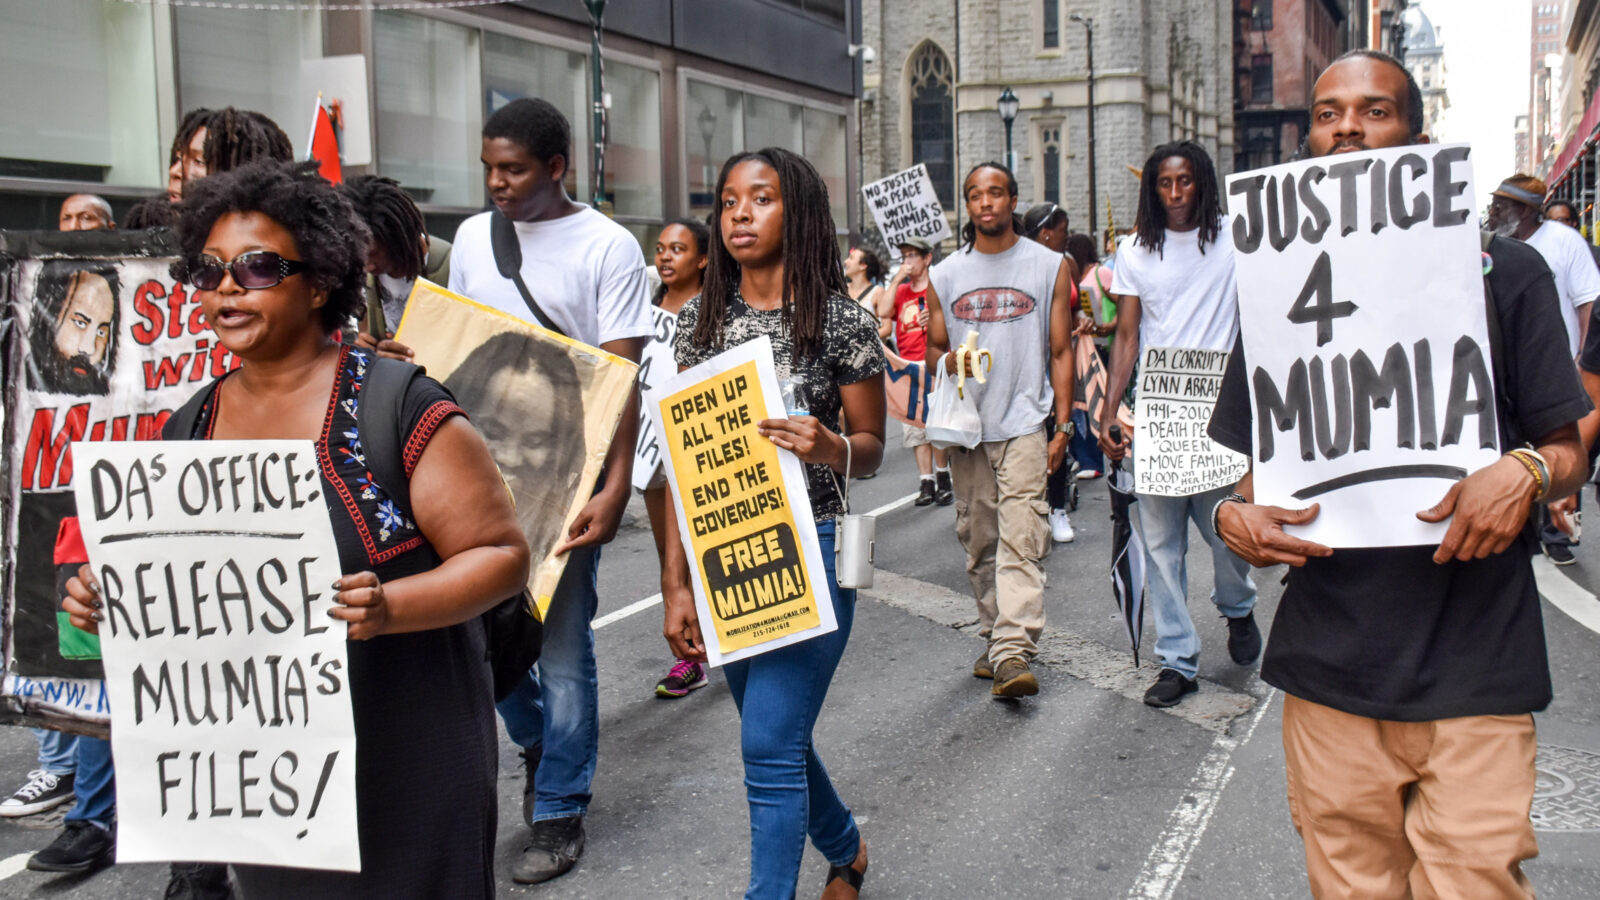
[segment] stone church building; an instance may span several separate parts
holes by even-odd
[[[978,162],[1004,159],[1007,134],[996,103],[1008,86],[1021,103],[1011,131],[1021,205],[1053,201],[1068,210],[1073,231],[1090,231],[1087,26],[1073,16],[1092,21],[1093,37],[1097,206],[1094,225],[1102,235],[1108,227],[1107,203],[1116,229],[1132,227],[1139,186],[1129,167],[1139,168],[1156,145],[1184,138],[1197,139],[1211,152],[1221,174],[1233,171],[1233,36],[1236,0],[862,0],[862,39],[874,59],[863,64],[860,134],[863,184],[917,163],[926,163],[944,206],[958,224],[966,219],[958,204],[960,179]]]

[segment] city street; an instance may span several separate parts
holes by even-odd
[[[878,899],[995,896],[1051,898],[1283,898],[1307,896],[1302,854],[1285,802],[1280,729],[1281,696],[1226,657],[1224,626],[1206,601],[1211,569],[1205,548],[1190,553],[1193,613],[1202,636],[1201,691],[1170,712],[1138,702],[1157,670],[1135,671],[1108,587],[1109,525],[1105,481],[1084,482],[1075,543],[1057,546],[1046,562],[1049,625],[1040,652],[1041,696],[1018,703],[991,699],[988,684],[969,675],[980,642],[950,508],[910,506],[916,475],[894,424],[889,457],[877,479],[854,482],[855,509],[885,508],[878,521],[877,586],[860,598],[852,639],[817,728],[816,745],[869,843],[871,864],[863,896]],[[507,874],[526,832],[518,822],[523,768],[511,745],[502,746],[499,860],[502,894],[551,898],[729,898],[741,895],[747,873],[748,825],[738,747],[738,719],[722,677],[682,701],[657,700],[651,688],[672,662],[660,633],[656,559],[641,503],[634,503],[627,525],[601,561],[601,614],[596,623],[601,685],[601,751],[585,854],[574,872],[543,887],[514,887]],[[1600,897],[1600,703],[1592,689],[1600,674],[1600,541],[1600,530],[1563,572],[1537,561],[1557,699],[1539,719],[1541,782],[1535,809],[1542,855],[1526,868],[1541,898],[1565,900]],[[0,897],[160,897],[164,866],[120,866],[86,878],[48,877],[22,869],[27,854],[50,841],[62,811],[0,824]],[[9,791],[33,765],[34,741],[26,730],[0,729],[0,779]],[[1281,570],[1257,572],[1264,631],[1281,597]],[[808,848],[799,896],[819,893],[827,864]]]

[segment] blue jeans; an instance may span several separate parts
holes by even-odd
[[[794,896],[807,835],[831,865],[849,865],[858,854],[860,835],[850,810],[838,796],[812,744],[812,733],[834,672],[848,642],[856,600],[855,591],[837,588],[834,563],[834,522],[819,524],[818,535],[838,627],[834,632],[726,665],[723,670],[741,717],[741,742],[751,826],[751,875],[746,900],[791,900]]]
[[[112,826],[115,812],[115,784],[110,741],[80,736],[76,740],[76,775],[74,783],[75,804],[65,817],[66,822],[87,821],[107,830]]]
[[[1075,435],[1069,443],[1069,451],[1082,469],[1104,472],[1107,468],[1103,454],[1090,430],[1088,415],[1085,411],[1074,409],[1071,417],[1076,429]]]
[[[76,769],[76,750],[77,736],[49,729],[34,728],[33,732],[39,744],[38,769],[59,776],[73,773]]]
[[[591,624],[597,608],[597,574],[600,552],[598,548],[573,551],[547,611],[540,660],[518,687],[497,706],[511,741],[529,750],[543,748],[537,773],[534,821],[584,815],[592,796],[591,787],[597,760],[599,723],[597,670]]]
[[[1249,576],[1250,565],[1231,551],[1211,528],[1211,515],[1214,505],[1233,490],[1230,485],[1200,494],[1181,497],[1166,497],[1138,494],[1137,503],[1141,533],[1145,542],[1147,569],[1146,606],[1152,613],[1157,633],[1155,652],[1163,667],[1175,670],[1192,680],[1197,674],[1200,641],[1188,612],[1186,558],[1190,521],[1194,522],[1212,552],[1215,576],[1211,600],[1223,615],[1232,619],[1251,613],[1256,601],[1256,588]]]

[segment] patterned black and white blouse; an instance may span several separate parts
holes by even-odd
[[[720,345],[701,347],[693,339],[702,299],[697,295],[680,310],[674,349],[679,366],[695,366],[726,350],[766,334],[771,339],[778,378],[799,381],[798,398],[824,426],[838,433],[841,404],[840,386],[880,377],[886,367],[876,319],[856,302],[841,294],[829,298],[822,348],[816,356],[796,357],[793,338],[784,324],[782,310],[754,310],[737,294],[728,306]],[[805,464],[807,483],[814,518],[819,524],[843,514],[843,505],[829,465]]]

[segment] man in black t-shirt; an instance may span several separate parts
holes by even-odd
[[[1220,535],[1236,553],[1258,566],[1286,563],[1293,567],[1268,640],[1261,677],[1285,692],[1283,733],[1290,811],[1304,841],[1312,894],[1321,897],[1532,897],[1519,863],[1538,853],[1529,815],[1535,782],[1533,713],[1549,704],[1551,690],[1539,604],[1530,558],[1538,545],[1526,527],[1534,502],[1569,495],[1581,485],[1586,470],[1575,424],[1591,407],[1564,355],[1548,352],[1566,337],[1555,284],[1539,253],[1521,242],[1498,237],[1490,243],[1487,280],[1502,338],[1495,345],[1502,432],[1531,443],[1547,464],[1547,482],[1515,459],[1505,457],[1452,485],[1435,507],[1414,513],[1425,522],[1452,521],[1440,546],[1336,550],[1288,536],[1281,526],[1308,523],[1319,510],[1255,506],[1250,474],[1237,487],[1242,502],[1221,501],[1213,513]],[[1398,61],[1374,51],[1353,51],[1329,66],[1316,83],[1308,146],[1313,155],[1423,143],[1420,90]],[[1254,427],[1242,342],[1234,348],[1210,425],[1214,440],[1249,455]]]

